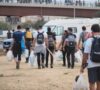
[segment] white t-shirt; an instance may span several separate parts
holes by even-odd
[[[40,30],[36,32],[35,33],[33,36],[35,40],[36,38],[35,46],[44,45],[45,47],[45,42],[42,44],[38,44],[37,42],[37,38],[38,32],[42,33],[43,31],[44,38],[47,38],[47,33],[42,30]]]
[[[84,47],[84,53],[86,53],[90,54],[91,53],[91,49],[93,38],[90,38],[86,40]],[[100,66],[100,63],[96,63],[91,61],[90,59],[90,55],[87,62],[88,63],[88,67],[87,68],[97,67]]]

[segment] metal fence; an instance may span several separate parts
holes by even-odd
[[[100,7],[100,1],[99,0],[94,2],[95,3],[89,2],[87,2],[83,0],[58,0],[60,1],[56,0],[0,0],[0,3],[7,3],[5,4],[11,3],[12,4],[13,3],[20,4],[18,3],[23,4],[31,4],[29,3],[33,4],[31,3],[36,4],[45,4],[58,5],[70,6],[74,6],[87,7]]]

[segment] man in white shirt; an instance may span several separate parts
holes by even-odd
[[[33,37],[34,37],[34,43],[33,44],[34,44],[35,48],[34,48],[34,52],[37,55],[38,69],[41,69],[41,64],[43,69],[44,68],[44,58],[46,57],[46,46],[47,46],[47,33],[44,32],[42,29],[42,27],[40,25],[38,31],[35,33]],[[40,60],[41,60],[41,61]],[[40,63],[41,62],[41,63]]]
[[[89,80],[90,90],[100,90],[100,60],[99,62],[100,53],[98,54],[93,51],[95,49],[96,50],[97,49],[96,45],[96,43],[94,43],[95,39],[96,38],[100,41],[100,26],[97,24],[93,24],[95,25],[92,25],[91,29],[93,36],[93,38],[86,39],[88,40],[85,42],[84,51],[82,64],[81,68],[81,72],[83,73],[86,66],[87,66],[88,70],[88,76]],[[98,48],[98,49],[97,51],[100,52],[98,50],[99,50],[100,50],[100,48]],[[98,87],[95,87],[95,83],[96,85]],[[98,57],[98,62],[97,60]],[[100,43],[99,41],[99,44],[100,44]],[[100,45],[98,45],[99,47]],[[97,57],[94,57],[95,56]]]

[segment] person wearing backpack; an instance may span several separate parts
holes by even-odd
[[[66,55],[67,51],[67,47],[66,45],[63,51],[63,48],[64,42],[67,37],[68,37],[68,31],[66,30],[64,30],[64,33],[63,33],[61,41],[58,47],[58,51],[60,49],[62,51],[63,59],[63,65],[61,66],[66,66]]]
[[[33,39],[33,37],[32,33],[28,27],[26,28],[25,37],[24,35],[25,39],[25,43],[27,50],[28,48],[29,54],[30,56],[30,51]],[[29,55],[26,59],[26,63],[28,63],[29,57]]]
[[[53,32],[51,32],[51,28],[49,26],[47,29],[48,40],[48,44],[46,52],[46,67],[48,67],[48,63],[49,53],[50,55],[51,62],[50,67],[53,68],[53,55],[55,47],[56,42],[56,38]]]
[[[68,34],[67,39],[66,37],[64,44],[63,49],[64,51],[66,46],[68,47],[66,48],[67,54],[67,58],[68,68],[70,68],[70,66],[73,70],[74,67],[75,57],[76,43],[76,35],[72,33],[72,29],[70,28],[68,28]]]
[[[80,72],[83,73],[85,68],[87,67],[88,71],[89,84],[89,88],[91,88],[88,90],[100,90],[100,28],[99,24],[93,24],[91,28],[92,33],[92,37],[88,39],[87,40],[85,43],[83,57],[82,63],[81,67]]]
[[[88,32],[87,31],[85,26],[82,27],[82,33],[81,31],[78,43],[78,47],[80,50],[80,45],[82,41],[82,53],[84,50],[84,45],[86,40],[90,37],[91,37],[91,34]]]
[[[48,41],[47,37],[47,33],[42,30],[42,26],[39,26],[39,28],[35,34],[34,35],[34,40],[33,44],[35,47],[34,48],[34,52],[37,56],[38,69],[41,69],[41,67],[44,68],[44,60],[46,56],[46,47],[48,43],[47,41]]]

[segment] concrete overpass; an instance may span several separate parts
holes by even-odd
[[[62,5],[46,4],[45,3],[43,4],[26,3],[0,3],[0,16],[29,16],[34,15],[49,16],[65,16],[74,17],[72,16],[81,17],[90,17],[90,18],[95,16],[96,12],[99,12],[100,11],[100,7],[89,7],[70,5]]]

